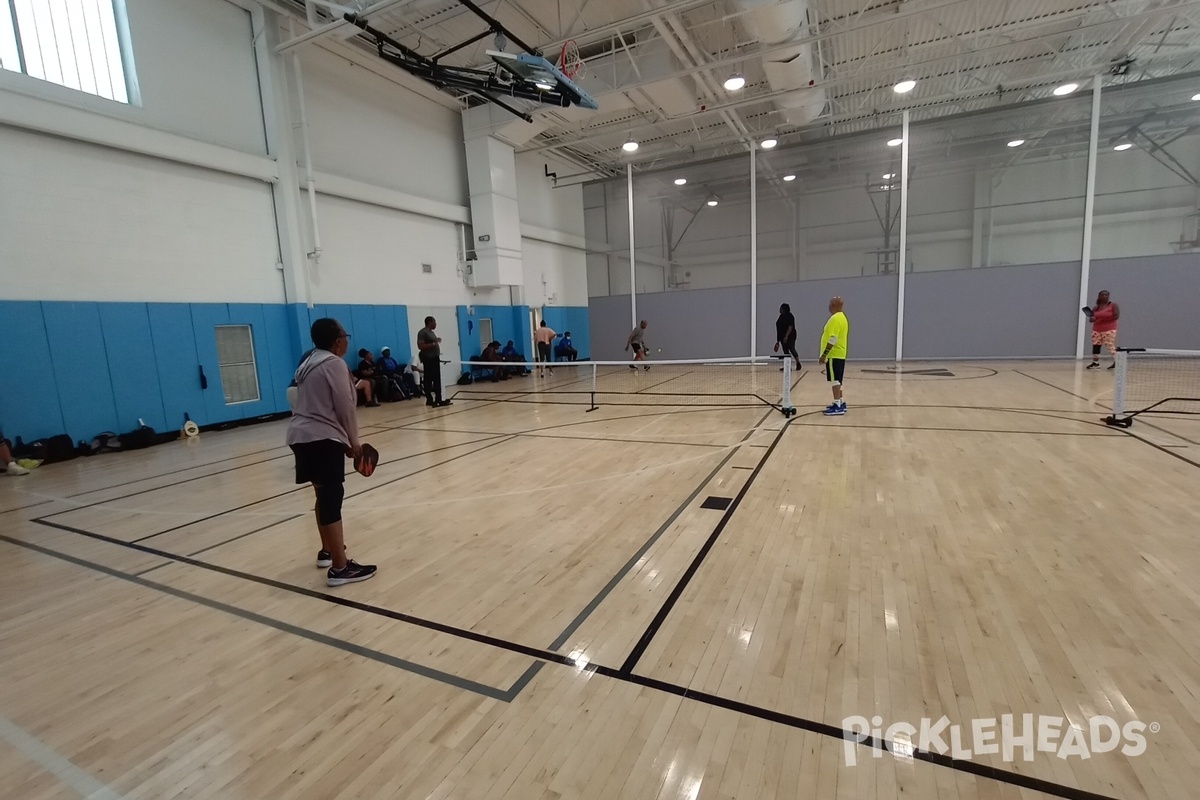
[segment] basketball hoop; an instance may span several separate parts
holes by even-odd
[[[570,79],[574,79],[582,69],[583,63],[580,57],[579,50],[575,40],[571,39],[564,43],[561,52],[559,61],[557,66],[560,71]]]

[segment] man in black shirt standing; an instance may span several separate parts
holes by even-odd
[[[783,303],[780,307],[780,312],[776,323],[777,339],[773,349],[778,353],[782,345],[784,356],[791,355],[794,361],[795,369],[799,370],[801,366],[796,349],[797,334],[794,315],[791,313],[789,304]]]
[[[420,359],[424,372],[424,388],[428,406],[442,407],[451,405],[451,402],[442,398],[440,351],[441,338],[435,334],[436,322],[434,317],[429,316],[425,318],[425,327],[417,333],[417,345]]]

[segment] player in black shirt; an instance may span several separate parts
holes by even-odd
[[[789,304],[785,303],[780,305],[780,312],[776,323],[777,337],[774,352],[779,352],[782,345],[784,355],[791,355],[794,361],[796,371],[800,369],[801,365],[796,349],[797,334],[794,315],[791,313]]]

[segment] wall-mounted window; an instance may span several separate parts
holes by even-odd
[[[223,392],[226,405],[259,401],[260,395],[251,325],[224,325],[215,327],[218,361]]]
[[[121,103],[138,102],[125,6],[125,0],[0,0],[0,68],[26,75]]]

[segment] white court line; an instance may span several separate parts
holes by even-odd
[[[97,780],[69,760],[58,753],[50,747],[15,724],[5,716],[0,715],[0,737],[20,752],[64,783],[86,800],[124,800],[123,796]]]

